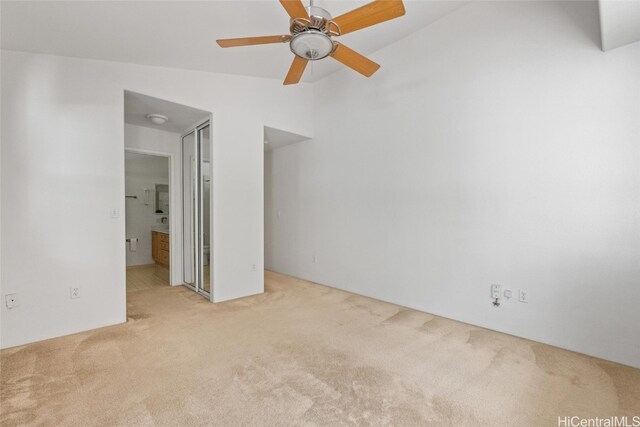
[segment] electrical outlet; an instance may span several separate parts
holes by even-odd
[[[79,287],[71,287],[70,290],[70,298],[72,299],[76,299],[80,297]]]
[[[19,306],[19,303],[17,294],[6,294],[5,297],[6,306],[8,309],[12,309]]]
[[[529,301],[529,295],[528,291],[524,290],[520,290],[519,293],[519,301],[524,303],[528,303]]]
[[[120,211],[118,207],[112,207],[110,210],[110,216],[115,219],[120,217]]]
[[[252,271],[257,271],[257,267],[256,264],[252,264]]]
[[[501,296],[501,285],[497,284],[492,284],[491,287],[491,297],[494,299],[499,299]]]

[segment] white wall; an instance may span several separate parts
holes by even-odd
[[[180,134],[129,124],[125,124],[124,133],[124,144],[127,149],[137,152],[152,153],[169,156],[170,178],[169,182],[171,203],[169,219],[171,235],[170,244],[170,279],[171,285],[178,285],[183,284],[182,265],[182,214],[182,187]]]
[[[124,151],[123,101],[124,89],[213,112],[214,140],[214,229],[218,230],[214,244],[215,300],[225,300],[263,291],[263,216],[261,207],[263,195],[263,125],[310,134],[307,84],[283,89],[281,81],[7,51],[2,51],[2,75],[1,256],[1,294],[18,293],[21,306],[11,310],[0,304],[0,346],[7,347],[122,322],[126,320],[125,293]],[[70,300],[70,286],[80,286],[82,298]],[[118,208],[121,216],[111,219],[111,208]]]
[[[156,215],[156,194],[155,189],[157,184],[169,186],[169,158],[165,157],[145,155],[146,156],[125,160],[125,196],[133,196],[137,198],[125,198],[125,226],[127,239],[132,238],[137,238],[136,250],[132,251],[129,244],[126,249],[126,256],[127,266],[146,265],[153,264],[152,251],[152,229],[165,226],[161,221],[163,217],[167,219],[167,227],[170,216],[176,206],[170,206],[168,212]],[[173,133],[175,145],[179,140],[180,136]]]
[[[419,32],[370,56],[383,66],[372,79],[365,79],[346,69],[317,84],[315,140],[275,150],[267,156],[266,222],[270,241],[266,243],[267,268],[451,318],[635,366],[640,368],[640,142],[640,43],[603,53],[593,39],[589,22],[576,20],[575,7],[551,2],[474,2]],[[488,291],[492,283],[530,292],[528,305],[513,299],[494,309]]]
[[[598,0],[601,26],[602,49],[606,51],[622,46],[640,41],[640,2],[636,1],[618,0]]]

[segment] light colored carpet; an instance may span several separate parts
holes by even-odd
[[[160,425],[266,425],[437,425],[478,426],[482,425],[557,426],[557,416],[607,417],[640,415],[640,370],[524,340],[277,274],[266,273],[266,294],[215,305],[185,288],[156,287],[128,294],[129,323],[2,351],[0,425]]]

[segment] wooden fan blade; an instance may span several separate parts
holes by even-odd
[[[364,56],[354,51],[342,44],[337,43],[337,47],[331,55],[335,59],[347,66],[367,77],[369,77],[377,71],[380,67],[380,65],[370,60]]]
[[[310,18],[304,6],[300,0],[280,0],[280,2],[292,19],[297,18]]]
[[[339,27],[341,34],[345,34],[387,21],[405,15],[405,9],[402,0],[376,0],[372,2],[332,19]]]
[[[233,47],[265,44],[278,43],[283,43],[287,42],[291,39],[291,35],[276,35],[272,36],[250,37],[243,38],[225,39],[216,40],[217,42],[222,48]]]
[[[299,83],[299,82],[308,63],[308,60],[294,55],[294,59],[286,77],[283,84],[286,85],[295,84]]]

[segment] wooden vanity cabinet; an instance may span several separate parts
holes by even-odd
[[[170,234],[156,231],[152,231],[152,257],[157,264],[164,266],[168,268],[170,260],[170,254],[169,235]]]

